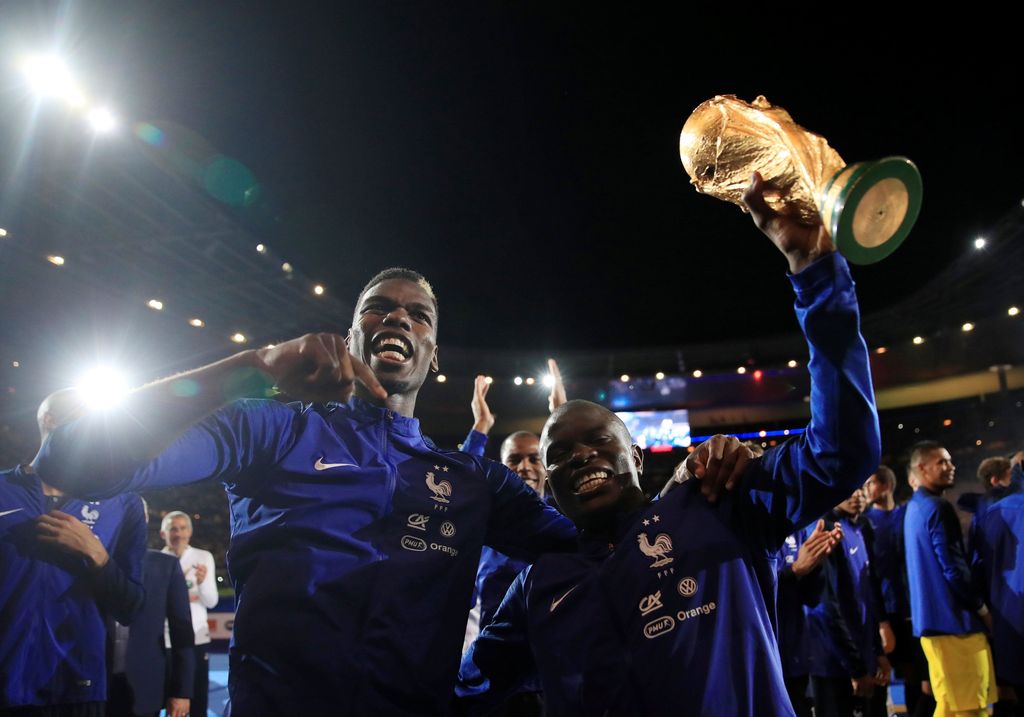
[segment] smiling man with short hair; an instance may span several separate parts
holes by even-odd
[[[229,679],[232,710],[241,715],[324,714],[436,715],[446,713],[457,670],[467,610],[482,544],[491,545],[511,556],[531,560],[542,551],[571,548],[576,530],[507,468],[490,460],[438,448],[422,435],[414,413],[418,393],[431,368],[437,366],[437,301],[429,284],[418,272],[394,267],[373,277],[359,295],[349,335],[311,334],[270,348],[242,352],[215,364],[138,389],[122,411],[73,423],[44,446],[38,460],[41,473],[76,494],[101,495],[180,484],[217,477],[227,488],[232,521],[229,567],[238,596]],[[253,384],[254,375],[266,375],[290,397],[320,402],[286,404],[265,400],[227,401]]]
[[[700,483],[688,480],[657,502],[648,502],[639,485],[644,458],[620,419],[605,407],[585,401],[570,401],[553,412],[541,436],[541,451],[549,472],[548,484],[562,510],[581,530],[576,554],[544,555],[516,579],[497,613],[464,658],[457,695],[468,712],[481,715],[536,672],[540,676],[548,715],[717,715],[744,716],[794,715],[782,675],[775,633],[775,556],[785,537],[813,521],[860,486],[877,464],[880,447],[867,350],[859,331],[858,307],[848,268],[820,227],[800,225],[772,212],[764,202],[761,177],[756,176],[745,199],[753,217],[789,260],[798,316],[810,348],[811,418],[807,431],[751,460],[736,489],[716,502],[705,500]]]

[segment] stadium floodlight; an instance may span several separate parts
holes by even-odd
[[[554,383],[554,377],[550,374],[545,374],[542,378],[541,382],[544,387],[549,388],[553,387]]]
[[[74,384],[74,388],[80,393],[84,405],[91,410],[105,410],[119,405],[126,397],[131,389],[126,377],[123,373],[112,367],[100,365],[92,368],[83,373]]]
[[[74,103],[83,98],[82,93],[77,87],[67,66],[63,60],[55,55],[45,54],[31,56],[24,59],[21,64],[21,70],[33,91],[41,97],[59,97]]]
[[[87,114],[87,120],[94,131],[101,134],[105,134],[111,132],[116,128],[118,124],[117,120],[111,111],[105,107],[93,107]]]

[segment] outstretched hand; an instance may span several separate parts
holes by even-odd
[[[556,361],[553,357],[547,360],[550,375],[553,381],[548,401],[549,412],[553,412],[560,406],[567,402],[567,396],[560,371]]]
[[[490,388],[485,376],[481,375],[476,375],[474,383],[474,391],[471,403],[471,407],[474,418],[474,423],[473,430],[481,433],[487,435],[495,423],[495,417],[492,413],[486,401],[486,396]]]
[[[767,203],[764,197],[765,189],[770,186],[766,183],[758,172],[753,172],[751,183],[743,195],[743,200],[756,225],[779,249],[786,257],[789,262],[791,274],[797,274],[823,255],[836,251],[828,231],[822,223],[806,224],[799,221],[794,214],[774,211]]]
[[[256,350],[256,356],[261,366],[273,379],[281,391],[298,400],[318,402],[333,401],[346,402],[351,398],[356,382],[363,384],[371,393],[382,399],[386,399],[388,395],[370,368],[349,352],[342,336],[329,333],[310,334],[267,348]]]

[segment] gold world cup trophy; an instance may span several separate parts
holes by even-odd
[[[742,196],[755,170],[766,180],[765,200],[774,211],[794,213],[805,223],[823,222],[838,250],[852,262],[865,265],[876,262],[891,254],[906,238],[918,216],[922,194],[921,176],[914,164],[903,156],[847,165],[825,139],[797,125],[785,110],[771,105],[762,95],[749,104],[729,94],[703,102],[688,118],[680,135],[680,155],[685,169],[698,191],[743,206]]]

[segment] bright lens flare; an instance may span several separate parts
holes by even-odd
[[[76,86],[69,70],[63,60],[53,55],[36,55],[24,59],[20,66],[23,74],[35,93],[44,97],[60,97],[73,101],[81,96],[81,92]]]
[[[114,115],[108,108],[102,107],[94,107],[87,114],[87,121],[95,132],[102,134],[112,132],[117,126],[117,121]]]
[[[85,406],[91,410],[105,410],[115,407],[124,401],[130,390],[130,386],[126,377],[120,372],[108,366],[98,366],[82,374],[75,384],[75,388],[79,393]]]
[[[541,381],[543,386],[549,388],[553,387],[554,383],[554,377],[550,374],[545,374]]]

